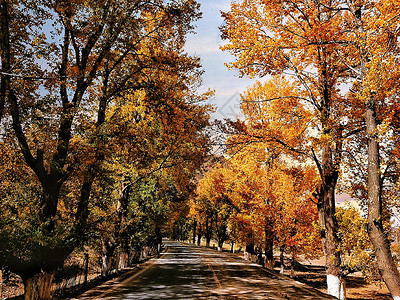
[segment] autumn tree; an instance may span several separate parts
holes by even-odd
[[[282,126],[287,133],[292,125],[282,113],[283,122],[275,122],[277,128],[268,125],[269,118],[260,114],[261,118],[256,119],[248,131],[259,130],[263,127],[269,128],[261,135],[252,135],[273,142],[280,147],[305,156],[313,160],[320,177],[320,184],[315,191],[321,227],[321,236],[323,240],[326,259],[328,286],[328,293],[340,297],[344,297],[340,264],[339,241],[337,234],[338,227],[335,215],[335,190],[339,175],[342,156],[343,141],[360,128],[354,126],[357,120],[344,124],[342,118],[354,110],[345,100],[345,94],[340,89],[341,78],[348,68],[343,60],[341,49],[347,44],[346,33],[340,25],[345,21],[345,16],[341,12],[342,3],[338,1],[246,1],[232,3],[230,12],[222,13],[225,20],[221,35],[229,41],[222,49],[230,52],[238,58],[228,66],[239,69],[242,75],[263,77],[269,75],[285,76],[292,86],[291,91],[276,84],[273,92],[267,84],[261,94],[253,93],[246,98],[244,102],[253,102],[254,110],[267,106],[270,102],[277,102],[276,109],[285,111],[285,104],[295,100],[299,103],[296,107],[307,113],[304,117],[294,109],[291,113],[292,117],[305,118],[311,113],[307,130],[293,131],[292,136],[287,135],[285,141],[280,134],[275,139],[275,134]],[[304,140],[303,136],[308,136],[308,141],[302,144],[295,144],[296,140]]]
[[[368,169],[367,173],[368,221],[368,233],[376,253],[379,271],[394,299],[400,298],[400,274],[391,254],[390,247],[390,242],[383,226],[384,221],[383,212],[384,208],[382,196],[382,185],[380,148],[385,144],[380,142],[381,138],[388,130],[389,124],[393,123],[393,115],[398,104],[396,95],[398,75],[398,56],[399,50],[396,40],[398,36],[399,16],[398,17],[399,5],[398,1],[368,1],[354,2],[350,1],[348,5],[348,15],[352,23],[352,33],[355,47],[350,47],[349,51],[355,51],[354,59],[356,67],[351,69],[354,80],[352,91],[364,109],[364,118],[366,126],[365,134],[367,141]]]
[[[242,133],[237,136],[233,135],[228,140],[232,145],[231,151],[235,154],[231,159],[232,174],[236,174],[235,182],[236,186],[233,193],[233,200],[241,215],[247,216],[258,245],[264,248],[267,267],[274,267],[273,250],[274,246],[278,246],[283,250],[291,254],[294,258],[298,255],[310,252],[317,257],[319,250],[319,238],[315,238],[316,230],[315,224],[317,216],[317,211],[312,199],[312,193],[317,182],[315,172],[309,167],[300,165],[296,166],[288,164],[288,158],[283,152],[279,152],[276,148],[270,149],[268,143],[261,142],[245,144],[245,148],[238,141],[243,139]]]
[[[225,163],[216,165],[203,176],[198,185],[197,192],[198,196],[193,202],[191,210],[194,217],[206,219],[207,215],[214,216],[214,237],[219,241],[225,238],[226,229],[228,229],[229,235],[235,240],[246,246],[246,252],[252,255],[257,255],[258,262],[272,269],[274,265],[273,249],[277,245],[284,247],[294,256],[309,252],[317,254],[319,247],[315,223],[317,216],[317,211],[311,200],[315,182],[313,170],[309,168],[302,169],[291,166],[286,166],[285,156],[281,153],[269,152],[267,145],[261,142],[243,146],[238,140],[242,140],[242,135],[229,135],[228,142],[231,146],[226,154],[229,159]],[[309,184],[302,183],[304,178],[308,180]],[[265,263],[262,256],[264,251]]]
[[[226,169],[218,163],[213,170],[206,173],[203,179],[200,180],[197,186],[197,196],[194,203],[195,204],[192,208],[192,216],[197,212],[207,221],[210,220],[213,228],[213,234],[217,241],[219,249],[222,249],[224,243],[228,238],[228,222],[231,217],[233,212],[233,208],[229,199],[229,181],[226,177]],[[205,223],[204,225],[207,229],[209,225]]]
[[[48,291],[39,295],[34,292],[33,285],[51,281],[51,271],[60,266],[68,255],[87,238],[88,218],[90,211],[90,196],[97,177],[101,174],[105,162],[111,151],[110,144],[107,114],[111,106],[117,99],[140,91],[146,94],[146,106],[156,108],[167,107],[170,111],[184,109],[184,105],[177,106],[165,96],[174,88],[178,91],[185,91],[199,68],[198,60],[187,56],[183,51],[186,33],[192,29],[191,22],[199,17],[198,4],[194,1],[98,1],[94,2],[78,1],[1,1],[1,56],[2,64],[0,102],[2,118],[2,130],[10,137],[14,136],[17,142],[11,142],[21,163],[17,169],[32,176],[35,192],[34,197],[28,196],[34,208],[32,216],[25,224],[26,232],[38,238],[12,239],[13,248],[8,248],[12,232],[5,232],[2,236],[1,264],[22,276],[26,289],[26,299],[49,298]]]
[[[313,200],[312,193],[318,183],[318,175],[312,167],[308,166],[294,166],[284,169],[285,174],[289,179],[293,186],[293,193],[290,198],[281,202],[277,214],[275,223],[276,239],[276,243],[279,247],[281,254],[281,272],[284,268],[283,254],[288,253],[291,257],[291,263],[292,271],[299,256],[307,258],[316,258],[321,256],[322,252],[320,234],[318,223],[318,213],[317,208]]]

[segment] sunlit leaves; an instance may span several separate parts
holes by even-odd
[[[170,201],[188,194],[192,189],[191,180],[208,152],[208,138],[202,131],[208,123],[210,107],[202,104],[211,93],[197,94],[196,89],[201,81],[201,66],[198,58],[188,56],[183,49],[187,33],[193,29],[192,22],[200,18],[199,5],[196,1],[77,1],[6,1],[13,20],[8,28],[2,28],[2,64],[11,75],[2,75],[2,100],[8,96],[7,115],[2,120],[1,154],[5,165],[8,158],[10,168],[0,169],[0,175],[4,183],[0,192],[4,198],[4,213],[1,221],[16,226],[37,237],[34,241],[42,253],[27,258],[26,269],[29,276],[45,267],[50,270],[56,266],[48,264],[47,252],[57,247],[60,252],[58,264],[76,247],[95,238],[111,239],[120,246],[121,239],[129,240],[129,226],[138,226],[132,232],[140,236],[141,247],[146,235],[152,235],[143,224],[150,220],[156,222],[159,230]],[[2,227],[3,232],[11,237],[10,227]],[[13,264],[2,259],[1,264],[13,268]],[[123,194],[128,188],[132,189],[131,193]],[[130,216],[134,221],[133,225],[129,221]]]

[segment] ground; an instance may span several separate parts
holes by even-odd
[[[367,283],[359,273],[354,275],[350,275],[346,277],[346,296],[348,300],[372,300],[370,299],[379,300],[391,300],[390,294],[386,287],[383,283]],[[326,284],[326,279],[323,267],[313,266],[316,268],[305,271],[295,271],[293,279],[302,282],[319,290],[322,292],[326,293],[327,289]],[[285,275],[290,276],[290,272],[285,270]],[[279,271],[278,267],[275,271]]]
[[[385,285],[384,284],[374,283],[370,284],[365,281],[360,274],[354,274],[346,278],[347,298],[350,300],[355,299],[368,300],[372,299],[379,300],[387,300],[391,299]],[[319,262],[314,262],[310,264],[306,262],[302,262],[304,267],[300,267],[294,271],[293,278],[295,280],[306,284],[317,289],[322,292],[326,293],[326,285],[325,281],[324,268],[317,263]],[[12,277],[10,282],[6,285],[1,285],[1,299],[6,299],[20,294],[23,290],[22,284],[18,277]],[[213,267],[213,274],[219,276],[219,272],[223,272],[223,270],[217,270]],[[290,276],[290,270],[285,270],[285,275]],[[279,272],[278,267],[274,271]],[[236,255],[240,257],[240,254]],[[230,247],[228,246],[225,250]]]

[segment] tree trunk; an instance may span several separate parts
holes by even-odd
[[[340,252],[338,251],[339,247],[339,240],[337,235],[338,229],[338,225],[335,214],[335,199],[334,194],[336,181],[326,184],[327,190],[322,195],[318,207],[320,223],[322,228],[321,231],[321,237],[323,242],[323,246],[326,259],[326,267],[328,294],[334,296],[339,299],[345,299],[344,282],[342,277]]]
[[[285,247],[283,244],[280,248],[280,274],[284,274],[284,251]]]
[[[53,273],[42,272],[37,274],[30,278],[24,280],[24,300],[43,300],[52,299],[51,292],[52,283],[53,277]]]
[[[110,272],[111,265],[111,261],[112,257],[109,256],[105,253],[103,253],[102,258],[102,262],[101,275],[103,276],[107,276]]]
[[[200,246],[201,244],[201,237],[202,237],[201,233],[198,233],[197,236],[197,245]]]
[[[246,246],[245,251],[250,254],[255,254],[255,246],[253,242],[251,243],[246,244]]]
[[[106,276],[110,274],[111,269],[112,265],[112,259],[116,248],[116,244],[112,241],[110,239],[106,239],[103,243],[102,248],[102,267],[101,274],[102,276]]]
[[[269,230],[269,226],[266,226],[265,229],[265,267],[268,269],[273,269],[275,264],[274,258],[273,255],[273,239]]]
[[[222,240],[218,240],[218,250],[221,251],[223,250],[224,239]]]
[[[265,265],[266,267],[266,260],[264,261],[262,253],[262,248],[259,248],[257,256],[257,264],[258,264],[264,267]]]
[[[390,242],[384,230],[382,220],[382,211],[381,188],[380,173],[379,148],[374,98],[371,96],[366,106],[365,118],[368,141],[368,233],[376,254],[378,268],[381,275],[392,296],[396,300],[400,300],[400,275],[392,256],[390,248]]]
[[[196,234],[197,220],[194,220],[193,227],[193,236],[192,241],[194,245],[196,241]]]
[[[390,248],[390,243],[386,234],[384,231],[382,221],[382,206],[381,191],[380,170],[379,147],[377,132],[376,107],[375,98],[373,93],[369,92],[368,98],[365,104],[365,111],[366,133],[368,145],[367,147],[368,161],[368,180],[367,184],[368,196],[368,233],[376,255],[378,268],[381,275],[394,300],[400,300],[400,275],[392,256]],[[363,15],[360,7],[353,11],[357,21],[356,28],[362,42],[358,45],[358,49],[360,56],[360,67],[362,86],[368,87],[366,80],[368,71],[367,66],[367,62],[371,60],[365,48],[367,36],[363,26]]]
[[[290,265],[291,269],[290,267],[290,278],[293,278],[295,274],[294,268],[295,260],[295,255],[293,250],[292,252],[291,258],[290,263],[291,261]]]
[[[218,227],[217,228],[217,232],[218,246],[218,250],[221,251],[222,251],[222,249],[223,245],[227,238],[227,225],[223,224]]]
[[[127,267],[128,267],[129,256],[126,252],[122,252],[120,256],[120,263],[119,268],[123,269]]]
[[[326,145],[323,150],[320,172],[321,178],[321,184],[318,190],[317,196],[318,200],[318,211],[321,230],[321,236],[323,244],[324,253],[326,258],[327,290],[328,294],[342,300],[345,299],[344,282],[342,277],[341,260],[339,249],[338,226],[337,220],[335,214],[335,191],[337,182],[339,175],[339,167],[338,162],[334,163],[332,159],[332,150],[329,145]]]
[[[210,247],[211,235],[211,220],[209,224],[209,218],[207,218],[206,221],[206,231],[205,235],[206,241],[206,246],[209,247]]]
[[[246,243],[244,254],[244,258],[249,261],[251,261],[251,256],[255,254],[255,247],[254,242],[249,242],[251,243]]]

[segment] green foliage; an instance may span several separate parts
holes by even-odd
[[[361,271],[367,280],[377,280],[376,276],[377,272],[374,251],[366,230],[367,225],[367,221],[361,214],[360,210],[348,203],[344,206],[336,208],[336,215],[339,225],[340,246],[340,250],[342,254],[342,267],[345,269],[346,273],[350,273],[358,271]]]
[[[0,196],[3,200],[0,204],[0,266],[6,267],[27,279],[42,270],[51,272],[61,266],[66,258],[76,249],[88,243],[104,256],[105,247],[111,256],[114,251],[126,251],[159,242],[162,228],[170,211],[170,203],[176,195],[188,195],[192,189],[191,180],[207,154],[209,145],[208,137],[203,131],[207,125],[211,108],[203,103],[212,93],[197,94],[196,90],[201,82],[201,66],[198,58],[187,55],[184,51],[185,35],[193,29],[192,22],[200,18],[199,5],[196,1],[122,1],[107,1],[66,1],[62,2],[34,1],[4,1],[2,5],[0,52],[3,70],[9,72],[12,64],[13,75],[1,75],[0,108],[1,137],[0,142]],[[10,21],[9,28],[4,28],[7,17]],[[8,109],[3,109],[3,101]]]

